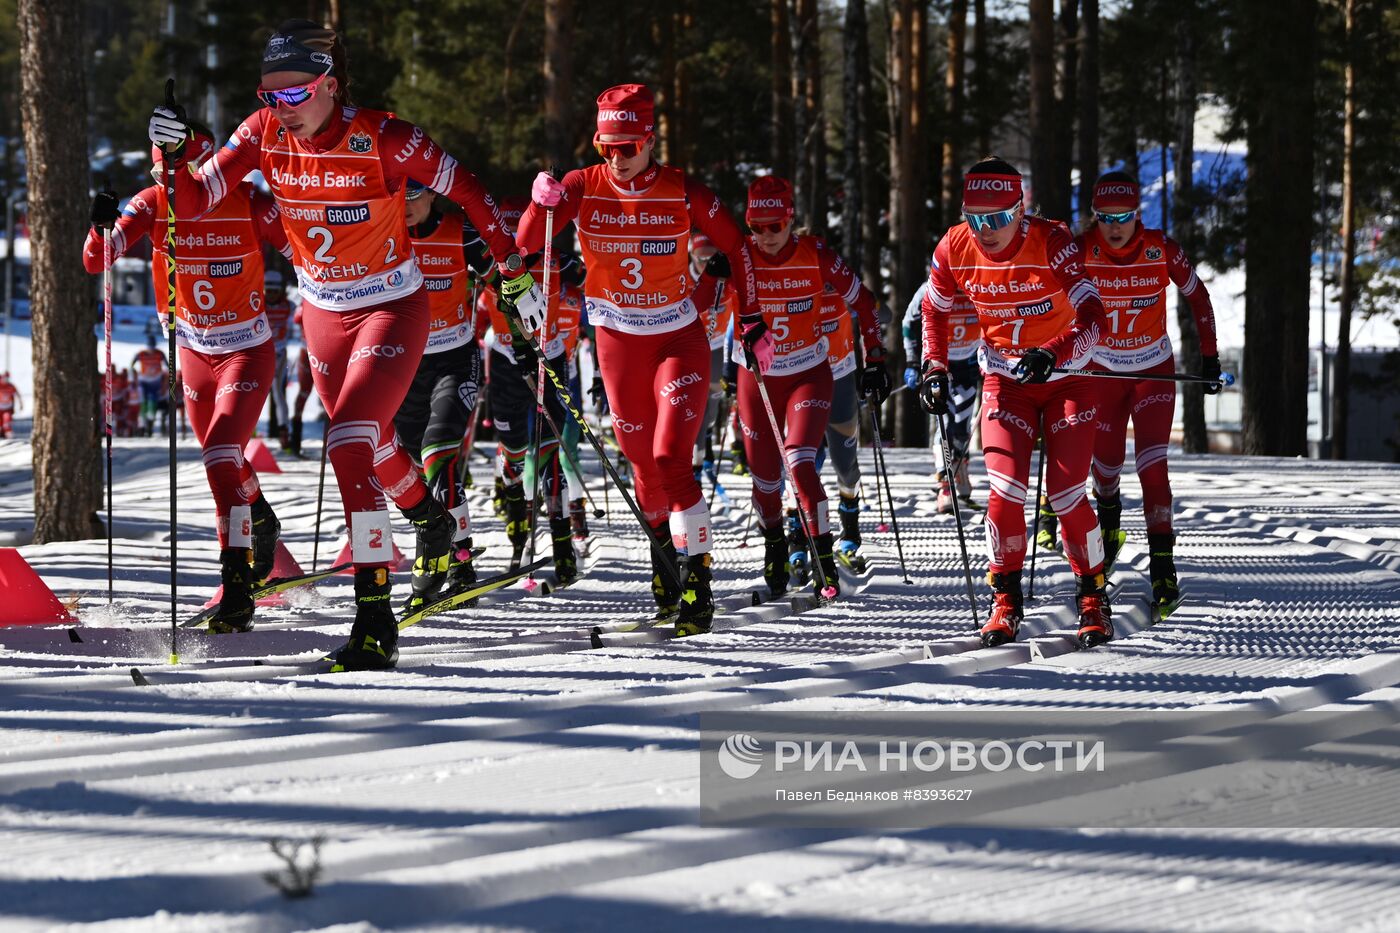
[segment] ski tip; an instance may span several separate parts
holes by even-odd
[[[130,675],[135,686],[151,686],[150,682],[142,673],[139,668],[134,667],[130,669]]]
[[[600,649],[604,647],[600,632],[596,627],[590,634],[590,644],[593,649]]]
[[[75,626],[66,630],[71,643],[84,643]]]
[[[760,606],[763,602],[763,597],[759,592],[755,591],[751,593],[751,606]]]

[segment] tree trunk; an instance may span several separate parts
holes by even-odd
[[[904,308],[926,273],[927,216],[925,207],[927,178],[924,172],[927,161],[926,103],[927,41],[926,6],[917,0],[895,0],[890,40],[895,52],[892,80],[896,96],[895,120],[891,136],[891,237],[896,249],[891,308]],[[897,443],[903,446],[922,446],[926,435],[927,420],[910,393],[900,393],[893,397]],[[888,329],[886,346],[897,369],[902,361],[902,343],[896,326]]]
[[[991,129],[987,103],[987,91],[989,63],[987,41],[987,19],[986,0],[975,0],[974,7],[975,22],[974,31],[974,83],[973,88],[975,116],[978,135],[978,151],[973,161],[989,156],[991,152]]]
[[[1055,34],[1053,0],[1030,0],[1029,50],[1030,94],[1029,119],[1033,203],[1038,203],[1043,212],[1053,209],[1055,150]]]
[[[794,0],[791,15],[793,58],[795,73],[793,96],[795,103],[795,149],[796,163],[795,192],[799,206],[798,219],[818,235],[824,235],[826,228],[824,117],[821,98],[821,68],[819,11],[817,0]]]
[[[946,80],[946,123],[943,143],[941,215],[944,225],[952,225],[960,214],[963,157],[962,144],[964,129],[965,60],[967,0],[953,0],[948,14]]]
[[[1347,459],[1348,450],[1349,400],[1349,384],[1351,357],[1351,322],[1355,297],[1355,256],[1356,252],[1354,163],[1357,109],[1355,64],[1356,56],[1355,0],[1345,0],[1344,117],[1342,163],[1342,216],[1341,220],[1342,260],[1340,276],[1339,320],[1331,402],[1332,457],[1339,460]]]
[[[1090,218],[1093,184],[1099,173],[1098,140],[1099,126],[1098,0],[1081,0],[1082,8],[1078,54],[1078,163],[1080,178],[1078,208],[1081,221]]]
[[[573,90],[573,48],[571,38],[573,18],[573,0],[544,0],[545,23],[543,72],[545,81],[544,115],[547,156],[554,170],[566,170],[575,163],[571,101]]]
[[[33,371],[33,403],[34,543],[88,538],[102,532],[94,527],[101,496],[97,423],[99,383],[97,372],[92,290],[79,251],[87,229],[88,168],[85,133],[73,131],[87,125],[86,99],[82,57],[73,52],[83,47],[83,5],[76,0],[19,0],[17,14],[20,35],[21,109],[28,168]]]
[[[673,14],[667,5],[655,10],[652,28],[653,41],[660,54],[659,69],[660,73],[656,88],[657,95],[656,126],[657,153],[659,161],[669,164],[675,162],[678,156],[677,134],[679,130],[674,98],[676,65],[674,21]]]
[[[1061,0],[1057,44],[1061,50],[1057,71],[1056,115],[1054,131],[1054,173],[1053,206],[1047,210],[1047,215],[1068,222],[1072,220],[1071,204],[1074,135],[1074,122],[1077,104],[1078,38],[1078,0]]]
[[[1197,9],[1195,0],[1184,3],[1177,25],[1178,52],[1177,57],[1177,154],[1175,168],[1175,201],[1172,219],[1176,238],[1190,258],[1196,256],[1198,239],[1194,213],[1194,125],[1197,95],[1196,72],[1197,65],[1196,52]],[[1183,450],[1187,453],[1208,453],[1203,388],[1198,384],[1184,383],[1179,386],[1183,409]],[[1177,316],[1181,342],[1177,349],[1178,364],[1186,372],[1199,372],[1201,357],[1201,345],[1189,304],[1185,297],[1177,293]]]
[[[1246,300],[1243,375],[1243,438],[1245,453],[1284,456],[1306,456],[1309,294],[1313,191],[1314,66],[1317,0],[1241,0],[1244,15],[1265,32],[1243,38],[1240,97],[1246,123],[1247,161],[1245,236]]]
[[[861,147],[864,136],[864,126],[870,116],[862,108],[862,82],[868,85],[868,49],[864,0],[851,0],[846,5],[843,27],[843,58],[842,91],[844,132],[842,174],[842,251],[849,261],[859,267],[864,254],[862,228],[863,205],[868,194],[864,187],[865,180],[862,166]]]
[[[880,203],[877,198],[879,153],[876,135],[876,115],[870,58],[868,18],[866,14],[865,0],[849,0],[846,7],[857,5],[861,8],[859,34],[857,41],[857,84],[861,117],[860,148],[861,176],[861,206],[860,217],[862,250],[859,255],[847,255],[851,262],[859,261],[864,282],[877,298],[882,297],[884,279],[880,260],[884,237],[880,222]]]
[[[793,104],[793,67],[787,6],[787,0],[770,0],[770,10],[772,31],[771,46],[772,167],[774,172],[783,177],[792,178],[794,169],[792,147],[794,111]]]

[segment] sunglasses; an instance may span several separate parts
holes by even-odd
[[[1134,218],[1136,211],[1128,211],[1119,213],[1111,213],[1095,212],[1095,218],[1099,223],[1110,224],[1121,224],[1126,223]]]
[[[649,134],[641,139],[616,142],[602,142],[595,138],[594,147],[598,154],[605,160],[609,160],[615,155],[625,159],[633,158],[640,153],[651,136]]]
[[[998,230],[1012,223],[1016,216],[1017,208],[1012,208],[1007,210],[985,213],[971,213],[964,211],[963,215],[970,228],[975,232],[979,232],[984,229]]]
[[[275,90],[258,89],[256,93],[260,101],[269,108],[276,108],[279,104],[294,108],[301,106],[313,98],[319,85],[330,75],[333,64],[327,66],[326,71],[309,83]]]
[[[758,234],[767,234],[771,235],[780,233],[787,228],[789,222],[785,220],[768,223],[749,223],[748,225],[751,231]]]

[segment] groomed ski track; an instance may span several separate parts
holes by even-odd
[[[1364,707],[1397,739],[1400,732],[1400,470],[1385,465],[1184,456],[1172,460],[1185,605],[1152,626],[1135,481],[1125,478],[1130,545],[1115,575],[1117,642],[1085,653],[1073,647],[1069,570],[1057,554],[1044,554],[1021,644],[984,650],[974,641],[951,517],[933,515],[926,452],[887,452],[912,585],[902,583],[891,533],[877,533],[873,499],[863,519],[873,567],[829,607],[749,602],[761,557],[760,539],[744,536],[748,480],[723,475],[735,512],[715,518],[718,591],[726,606],[714,635],[660,642],[653,633],[609,634],[592,649],[588,630],[647,613],[646,554],[613,492],[611,525],[597,520],[586,578],[546,597],[515,589],[405,631],[399,672],[318,676],[299,666],[344,638],[350,614],[348,577],[259,614],[261,629],[242,637],[181,632],[181,665],[170,667],[164,445],[159,440],[118,443],[117,608],[105,609],[105,541],[23,548],[24,555],[61,598],[81,593],[76,638],[65,627],[0,629],[0,924],[24,930],[109,921],[102,929],[291,930],[330,928],[671,929],[1310,930],[1400,929],[1400,830],[934,830],[909,833],[698,828],[697,713],[718,710],[887,710],[993,706],[1074,709],[1232,708],[1283,726],[1300,710]],[[210,504],[196,450],[181,447],[181,617],[196,611],[218,582]],[[317,462],[287,460],[263,482],[295,557],[310,570]],[[283,900],[261,876],[280,867],[268,840],[323,838],[323,875],[310,899]],[[0,442],[0,535],[23,538],[29,505],[27,444]],[[488,502],[489,467],[475,458],[474,516],[486,574],[502,569],[508,550]],[[320,556],[323,566],[341,546],[338,498],[330,486]],[[977,567],[983,551],[980,516],[972,517],[969,545]],[[1350,749],[1395,756],[1371,737]],[[132,666],[152,684],[133,686]]]

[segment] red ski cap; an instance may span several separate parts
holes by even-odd
[[[625,84],[609,88],[597,97],[597,136],[608,135],[641,137],[654,132],[654,98],[652,92],[643,84]]]
[[[1012,166],[1001,159],[986,159],[973,166],[964,176],[963,191],[963,211],[969,213],[986,213],[1014,208],[1023,201],[1022,175]]]
[[[745,218],[748,223],[768,223],[789,220],[793,215],[793,189],[790,182],[775,175],[765,175],[754,180],[749,187]]]
[[[690,244],[690,249],[692,252],[703,249],[708,249],[715,248],[709,236],[703,232],[695,231],[691,233]]]
[[[1093,210],[1105,213],[1119,213],[1138,210],[1140,203],[1140,187],[1137,181],[1125,172],[1119,171],[1112,171],[1101,176],[1095,184],[1092,201]]]

